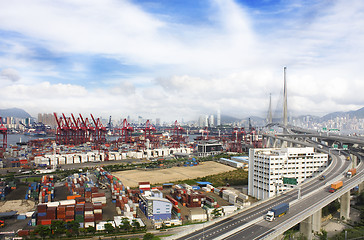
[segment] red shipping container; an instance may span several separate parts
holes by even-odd
[[[66,212],[71,211],[73,211],[74,213],[75,209],[75,205],[70,205],[66,206]]]
[[[37,207],[37,211],[41,213],[42,213],[46,212],[47,208],[47,205],[45,204],[39,204]]]
[[[86,201],[84,210],[87,211],[93,211],[94,209],[94,207],[92,203],[87,202]]]
[[[28,236],[30,232],[29,230],[19,230],[17,233],[19,237]]]
[[[94,209],[102,209],[103,205],[100,203],[94,203],[93,205]]]
[[[74,216],[75,214],[75,212],[73,211],[66,211],[66,215],[65,213],[66,217],[70,216]]]
[[[40,223],[42,225],[51,225],[52,220],[48,219],[44,220],[41,220]]]
[[[105,197],[105,193],[92,193],[92,198],[103,197]]]
[[[102,221],[102,213],[95,213],[95,215],[94,213],[95,221]]]
[[[85,222],[95,222],[95,217],[93,216],[85,216],[84,219]]]

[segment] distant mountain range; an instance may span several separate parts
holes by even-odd
[[[328,120],[333,119],[337,117],[341,117],[348,116],[351,118],[357,117],[355,118],[360,119],[364,118],[364,107],[355,111],[341,112],[336,112],[328,114],[322,117],[321,120],[325,121]]]
[[[24,110],[23,109],[15,108],[12,108],[8,109],[0,109],[0,117],[4,117],[3,118],[7,117],[24,118],[31,118],[31,115]]]
[[[364,107],[354,111],[342,112],[336,112],[330,113],[322,117],[315,116],[311,115],[304,115],[296,117],[293,117],[293,119],[300,120],[302,121],[308,118],[313,122],[323,122],[338,117],[342,117],[347,116],[351,118],[363,119],[364,117]],[[243,121],[244,120],[246,121],[250,118],[252,122],[265,125],[266,119],[261,117],[253,116],[248,117],[243,119],[232,117],[225,115],[221,115],[221,123],[224,124]],[[273,119],[273,122],[277,122],[281,121],[281,119]]]

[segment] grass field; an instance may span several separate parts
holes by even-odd
[[[235,168],[211,161],[203,162],[196,166],[190,167],[174,167],[165,169],[151,170],[131,170],[127,171],[113,172],[113,175],[117,176],[121,180],[125,186],[134,187],[138,187],[138,182],[142,182],[146,181],[152,184],[159,184],[181,180],[194,179],[207,176],[231,171],[236,169]]]

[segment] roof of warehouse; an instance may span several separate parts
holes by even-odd
[[[209,184],[212,185],[212,183],[208,182],[197,182],[197,184],[201,185],[205,185]]]
[[[17,211],[12,211],[8,212],[1,212],[0,214],[0,218],[3,217],[11,217],[17,214]]]

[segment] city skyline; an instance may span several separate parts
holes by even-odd
[[[344,1],[289,1],[235,1],[231,0],[191,1],[178,2],[145,0],[131,1],[95,1],[90,2],[76,1],[44,2],[35,0],[30,4],[22,1],[1,3],[0,22],[0,80],[1,94],[0,109],[16,107],[25,109],[32,115],[42,112],[77,113],[100,115],[104,118],[141,115],[150,119],[160,118],[169,121],[176,119],[193,120],[204,114],[215,114],[220,109],[221,113],[239,118],[256,115],[265,118],[268,109],[269,95],[272,92],[272,107],[275,108],[282,96],[283,82],[283,67],[287,65],[288,108],[291,115],[311,114],[321,116],[331,112],[357,110],[363,106],[364,98],[361,93],[364,86],[361,74],[364,25],[364,3],[358,0],[348,4]]]

